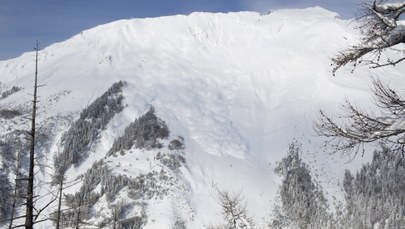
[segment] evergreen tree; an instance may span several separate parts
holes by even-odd
[[[56,167],[57,173],[62,173],[72,165],[77,166],[81,164],[88,156],[92,145],[100,136],[101,131],[105,128],[114,115],[122,111],[124,107],[122,103],[123,99],[122,88],[125,84],[124,82],[120,81],[115,83],[101,96],[81,112],[79,119],[75,121],[66,133],[64,133],[61,140],[64,147],[62,152],[57,155],[54,160],[56,166],[60,166],[61,162],[65,161],[62,167]]]
[[[289,227],[305,229],[306,228],[335,228],[333,218],[327,213],[327,203],[320,189],[316,186],[311,177],[310,172],[306,164],[300,159],[301,146],[298,142],[294,142],[290,144],[287,156],[283,159],[275,169],[276,173],[284,177],[280,188],[281,208],[276,210],[276,217],[271,224],[272,227],[277,228]]]
[[[405,212],[403,211],[405,202],[405,193],[402,191],[405,190],[405,167],[402,156],[392,153],[386,146],[381,146],[381,149],[375,151],[372,162],[364,165],[356,175],[355,177],[348,171],[346,171],[343,183],[346,196],[347,213],[342,221],[346,227],[356,228],[360,227],[373,228],[377,227],[382,228],[398,229],[405,227]]]
[[[12,187],[7,175],[3,170],[0,170],[0,221],[0,226],[6,223],[11,215],[12,207],[11,209],[12,203],[11,204],[12,197]]]
[[[127,127],[125,128],[123,136],[119,137],[115,140],[111,149],[109,150],[108,155],[111,155],[117,152],[128,150],[134,146],[137,148],[143,148],[149,150],[156,148],[161,148],[162,146],[159,140],[168,138],[170,133],[169,129],[164,121],[156,116],[154,107],[150,107],[149,111],[145,113],[145,114],[138,118]],[[173,143],[171,147],[175,147],[175,145],[181,149],[182,142],[181,137],[178,143]]]

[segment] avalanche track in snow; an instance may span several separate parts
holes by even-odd
[[[144,228],[172,228],[176,221],[176,217],[180,217],[188,228],[200,228],[221,219],[216,189],[242,193],[246,200],[249,211],[258,222],[270,214],[277,195],[280,179],[273,171],[277,164],[285,155],[289,144],[295,139],[303,143],[303,159],[310,167],[315,179],[323,188],[332,207],[344,199],[340,182],[345,169],[355,169],[370,158],[359,158],[349,165],[346,158],[330,155],[321,148],[323,139],[316,136],[311,127],[321,108],[332,114],[339,113],[339,106],[346,97],[366,108],[372,104],[369,87],[371,72],[365,67],[358,67],[353,76],[348,69],[339,72],[337,77],[333,77],[329,59],[360,37],[349,21],[342,20],[334,13],[317,7],[300,10],[278,10],[265,15],[253,12],[226,13],[196,13],[159,18],[121,20],[86,30],[66,41],[49,46],[40,51],[39,71],[40,95],[39,125],[48,127],[52,134],[50,142],[40,150],[50,161],[62,148],[60,139],[72,122],[78,118],[81,111],[99,97],[115,82],[122,81],[126,83],[122,90],[124,108],[109,123],[102,131],[89,156],[80,166],[70,168],[72,179],[88,171],[96,160],[107,158],[110,168],[118,174],[133,176],[140,171],[149,172],[154,170],[152,158],[158,154],[156,150],[148,156],[141,150],[109,158],[107,154],[115,139],[123,134],[126,126],[144,114],[153,106],[157,116],[167,124],[172,138],[183,136],[185,144],[184,156],[186,163],[177,178],[183,188],[178,194],[149,203],[148,220]],[[33,53],[25,53],[20,57],[0,62],[0,92],[4,92],[17,85],[20,90],[0,100],[0,108],[28,110],[34,68]],[[404,65],[394,68],[389,67],[375,70],[371,73],[387,81],[395,80],[394,88],[404,88],[405,80],[401,79]],[[4,136],[13,130],[28,128],[27,122],[22,116],[9,119],[1,119],[0,133]],[[49,180],[50,168],[43,167],[38,179]],[[104,199],[98,202],[95,211],[100,211],[110,203]],[[73,186],[66,191],[72,193],[79,190],[79,186]],[[50,222],[45,222],[43,228],[49,226]],[[42,193],[47,191],[38,187]]]

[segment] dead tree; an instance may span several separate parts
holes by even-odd
[[[23,180],[27,180],[26,202],[25,201],[26,209],[26,215],[17,218],[25,218],[25,224],[23,225],[14,226],[14,228],[23,226],[27,229],[33,229],[34,224],[42,222],[48,220],[48,218],[43,219],[39,221],[39,217],[43,211],[53,203],[57,198],[55,197],[50,200],[44,207],[40,208],[34,206],[35,202],[36,196],[34,196],[34,184],[35,172],[34,174],[35,166],[35,155],[36,133],[36,123],[37,109],[38,97],[37,93],[38,89],[38,63],[39,59],[38,56],[39,48],[39,44],[37,41],[35,49],[35,64],[34,85],[34,89],[32,105],[31,122],[31,129],[28,134],[30,137],[29,155],[28,168],[28,178]]]
[[[30,145],[29,160],[28,182],[27,191],[26,202],[26,206],[25,229],[32,229],[34,224],[34,216],[33,212],[34,208],[34,176],[35,154],[35,145],[36,123],[37,101],[37,92],[38,86],[37,82],[38,76],[38,41],[35,50],[35,69],[34,86],[34,90],[32,106],[31,129],[30,133],[31,139]]]
[[[359,43],[350,47],[344,51],[340,52],[335,58],[332,58],[333,70],[334,74],[339,68],[352,62],[354,68],[361,63],[368,65],[373,68],[391,65],[394,66],[405,59],[405,55],[404,50],[396,49],[397,45],[405,43],[405,25],[398,23],[399,18],[405,11],[405,2],[390,3],[386,3],[382,0],[379,1],[375,0],[370,4],[365,4],[363,8],[363,16],[358,19],[361,25],[357,28],[361,31],[362,37]],[[382,58],[381,54],[388,49],[395,51],[403,57],[397,58],[399,59]]]
[[[29,146],[28,163],[28,175],[23,176],[20,172],[21,154],[24,150],[23,148],[17,156],[16,177],[16,183],[14,193],[14,198],[12,201],[12,215],[9,220],[9,229],[24,227],[27,229],[32,229],[35,224],[49,220],[48,216],[42,219],[39,218],[46,208],[47,209],[54,201],[56,201],[58,196],[53,194],[52,192],[48,193],[54,197],[42,207],[35,206],[40,197],[35,195],[34,189],[35,169],[35,161],[36,129],[37,106],[38,100],[37,92],[39,87],[38,82],[39,43],[37,41],[35,49],[35,64],[34,85],[34,89],[30,122],[31,122],[31,127],[30,131],[26,131],[20,132],[28,135]],[[15,216],[17,209],[18,198],[24,198],[23,204],[26,206],[25,215]],[[18,182],[27,182],[24,188],[26,187],[25,193],[21,195],[20,190],[18,190]],[[17,225],[13,225],[15,220],[21,220],[25,219],[24,223]]]
[[[21,172],[22,156],[22,149],[21,149],[17,151],[16,158],[15,178],[14,187],[14,191],[12,203],[12,208],[9,223],[9,229],[13,228],[14,219],[17,209],[18,199],[21,198],[20,195]]]

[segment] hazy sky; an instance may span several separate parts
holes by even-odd
[[[65,40],[85,29],[88,29],[97,25],[120,19],[154,17],[178,14],[189,14],[196,11],[211,12],[223,12],[250,11],[267,12],[271,9],[290,8],[303,8],[317,5],[340,14],[342,18],[354,18],[362,0],[141,0],[36,0],[0,0],[0,60],[18,57],[22,52],[32,51],[36,40],[40,41],[42,48],[54,43]]]

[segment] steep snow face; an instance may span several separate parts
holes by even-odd
[[[340,181],[345,168],[358,166],[364,159],[360,159],[349,165],[343,163],[348,159],[329,155],[320,148],[322,141],[312,132],[312,124],[320,107],[334,115],[345,97],[366,107],[371,104],[369,92],[370,74],[368,68],[358,67],[354,76],[344,69],[338,73],[338,77],[332,77],[330,59],[340,50],[355,42],[359,35],[348,21],[342,21],[336,14],[320,8],[310,8],[302,10],[279,10],[266,15],[250,12],[221,14],[197,13],[159,18],[122,20],[97,27],[83,32],[64,42],[47,47],[40,52],[39,71],[39,82],[45,86],[40,88],[41,104],[40,122],[45,123],[52,117],[71,115],[69,121],[115,82],[122,80],[128,84],[123,90],[125,109],[109,126],[103,134],[98,150],[102,154],[96,154],[74,172],[83,174],[96,159],[104,157],[116,136],[122,133],[125,126],[145,112],[153,105],[158,116],[167,123],[173,135],[185,136],[187,171],[184,176],[191,190],[187,197],[192,212],[187,222],[188,228],[200,228],[204,225],[218,221],[220,209],[217,202],[216,189],[240,192],[246,197],[249,209],[258,221],[269,214],[279,186],[279,178],[273,172],[277,162],[284,156],[290,142],[295,138],[303,142],[303,158],[310,165],[320,184],[327,190],[327,198],[342,200]],[[8,90],[14,85],[24,89],[0,100],[1,105],[5,107],[25,106],[29,103],[34,65],[32,53],[27,53],[18,58],[0,62],[0,92]],[[169,205],[150,210],[154,220],[148,227],[153,228],[173,228],[165,210]],[[373,75],[377,75],[385,80],[395,80],[394,88],[403,88],[405,81],[401,79],[400,68],[386,68],[373,71]],[[58,150],[58,140],[68,124],[65,119],[56,126],[54,143],[48,152],[50,159]],[[17,118],[1,127],[2,134],[20,126],[24,119]]]

